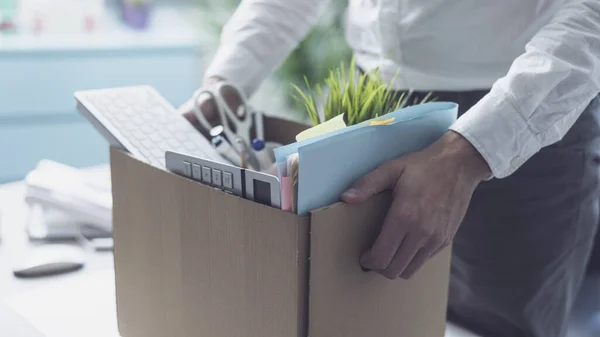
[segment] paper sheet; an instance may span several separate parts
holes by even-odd
[[[315,126],[302,132],[296,136],[296,141],[302,141],[310,138],[328,133],[337,130],[347,127],[344,121],[344,114],[335,117],[325,122]]]
[[[107,270],[66,279],[53,285],[38,288],[12,297],[7,300],[10,307],[27,321],[45,337],[119,337],[117,325],[114,279],[113,269]]]

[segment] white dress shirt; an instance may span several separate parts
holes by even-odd
[[[355,54],[357,62],[364,70],[380,69],[384,80],[391,80],[397,74],[394,89],[435,90],[454,90],[491,89],[490,93],[461,117],[451,128],[469,140],[489,164],[494,176],[500,178],[508,176],[539,150],[560,140],[594,97],[600,93],[600,0],[349,0],[346,37]],[[320,14],[329,4],[327,0],[244,0],[223,29],[220,46],[204,77],[219,75],[241,86],[251,96],[264,79],[284,61],[317,21]]]

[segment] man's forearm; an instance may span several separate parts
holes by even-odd
[[[272,71],[282,63],[305,36],[316,22],[329,1],[325,0],[244,0],[224,27],[222,32],[220,44],[216,54],[206,72],[205,77],[217,76],[233,82],[242,88],[247,96],[251,96],[257,88]]]
[[[558,141],[564,136],[590,102],[600,91],[600,0],[567,0],[552,22],[540,30],[527,46],[526,52],[515,60],[508,74],[495,84],[490,93],[458,120],[452,129],[461,134],[473,144],[487,161],[495,176],[500,178],[510,175],[534,154],[542,148]]]

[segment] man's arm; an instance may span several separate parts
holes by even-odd
[[[251,96],[258,87],[271,72],[283,62],[317,22],[320,15],[328,4],[330,0],[243,0],[233,15],[224,27],[222,32],[220,45],[212,62],[205,73],[205,78],[214,77],[224,78],[240,86],[247,96]]]
[[[466,213],[469,202],[477,185],[491,173],[497,177],[508,176],[540,149],[561,139],[593,98],[600,92],[600,0],[567,0],[558,15],[532,39],[523,55],[516,59],[507,76],[497,81],[489,94],[456,122],[453,128],[430,147],[385,163],[360,179],[341,196],[344,201],[352,203],[360,202],[385,189],[392,189],[394,198],[376,241],[361,257],[362,268],[373,270],[391,279],[399,277],[409,278],[429,259],[451,243]]]
[[[516,59],[512,65],[508,74],[493,85],[491,92],[465,114],[451,128],[465,137],[482,155],[490,167],[494,176],[500,178],[510,175],[528,159],[542,148],[558,141],[564,136],[593,98],[600,93],[600,0],[567,0],[551,22],[540,30],[528,44],[525,53]]]

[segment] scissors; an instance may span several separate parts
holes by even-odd
[[[231,144],[236,144],[238,138],[241,138],[248,145],[252,144],[251,131],[252,125],[256,123],[256,137],[264,140],[264,131],[263,126],[262,113],[257,111],[247,104],[247,100],[242,90],[231,82],[221,82],[216,84],[214,88],[202,88],[195,93],[194,100],[194,113],[201,126],[209,133],[213,127],[206,119],[201,108],[200,99],[203,95],[208,95],[213,98],[216,104],[219,119],[225,134]],[[223,88],[230,87],[239,95],[240,101],[240,105],[236,112],[233,112],[223,97]]]

